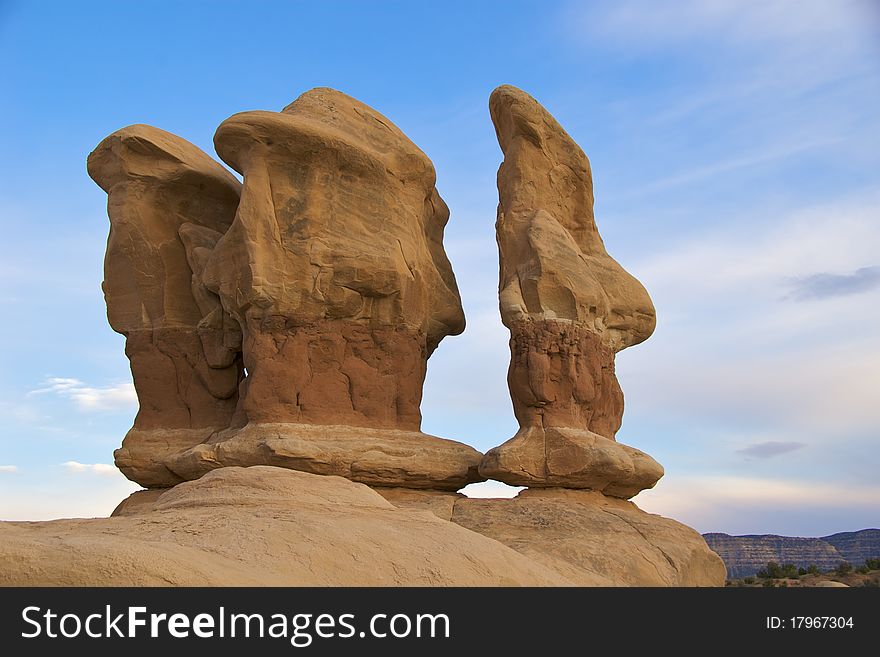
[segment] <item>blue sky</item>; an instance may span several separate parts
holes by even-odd
[[[619,354],[617,367],[628,405],[619,439],[653,454],[668,471],[656,488],[635,498],[638,505],[709,531],[816,535],[880,525],[880,332],[880,8],[869,0],[679,0],[672,2],[362,2],[340,3],[256,2],[0,2],[0,139],[1,297],[6,313],[0,328],[0,519],[30,519],[107,514],[133,488],[109,463],[136,410],[122,339],[107,326],[100,286],[107,229],[104,194],[85,174],[85,156],[105,135],[130,123],[148,123],[179,134],[213,155],[213,130],[228,115],[248,109],[278,110],[308,88],[331,85],[386,113],[433,159],[440,189],[452,212],[446,244],[461,290],[469,327],[462,336],[446,339],[430,361],[423,407],[425,431],[487,449],[509,438],[516,428],[506,388],[507,337],[497,312],[497,257],[494,239],[495,173],[501,158],[486,107],[490,90],[504,82],[522,87],[541,101],[589,154],[593,166],[597,220],[610,253],[645,283],[658,309],[658,330],[648,342]],[[484,485],[481,494],[504,493],[500,486]]]

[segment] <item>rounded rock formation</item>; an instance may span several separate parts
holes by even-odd
[[[184,480],[169,470],[164,462],[168,456],[203,441],[216,430],[228,426],[238,402],[238,387],[243,371],[238,324],[222,310],[219,297],[205,287],[201,273],[206,254],[234,221],[241,186],[233,175],[194,145],[174,135],[147,125],[133,125],[109,135],[88,157],[88,174],[107,192],[110,229],[104,265],[104,292],[110,326],[126,337],[126,348],[140,407],[135,422],[115,456],[118,466],[128,478],[148,487],[170,486]]]

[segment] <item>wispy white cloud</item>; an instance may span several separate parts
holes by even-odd
[[[113,465],[100,463],[90,464],[86,464],[75,461],[68,461],[60,465],[70,472],[76,473],[93,474],[105,476],[116,476],[120,474],[119,470]]]
[[[643,196],[674,187],[690,185],[712,177],[740,170],[747,169],[796,157],[808,151],[816,150],[843,141],[839,136],[807,141],[792,138],[791,143],[781,143],[736,157],[705,163],[699,166],[651,181],[617,196],[618,199]]]
[[[14,473],[18,472],[17,466],[13,465],[0,465],[0,473]]]
[[[616,38],[625,37],[643,47],[664,46],[683,40],[720,41],[737,45],[751,45],[764,42],[802,43],[834,35],[850,35],[854,32],[869,33],[871,26],[865,20],[871,16],[869,0],[841,0],[831,3],[820,0],[675,0],[659,3],[646,0],[618,0],[614,2],[602,2],[589,14],[597,24],[594,30]],[[829,43],[830,48],[841,47],[840,43]]]
[[[752,422],[765,421],[791,435],[810,430],[816,439],[838,441],[845,432],[868,432],[880,423],[880,406],[877,402],[876,381],[880,380],[880,337],[875,328],[880,321],[880,288],[867,289],[856,295],[828,295],[805,302],[790,300],[791,281],[821,272],[849,271],[875,263],[880,249],[880,223],[871,201],[815,208],[769,223],[773,228],[730,229],[703,236],[633,267],[652,293],[658,309],[658,330],[650,341],[619,358],[619,369],[631,407],[636,413],[671,412],[693,418],[738,414]]]
[[[82,410],[107,410],[126,409],[137,405],[137,397],[133,383],[128,382],[104,387],[96,387],[90,386],[75,378],[50,377],[45,380],[43,387],[30,391],[29,395],[54,394],[71,400]]]
[[[640,275],[653,291],[674,293],[678,303],[740,292],[747,288],[766,290],[767,283],[772,284],[766,295],[776,299],[788,292],[793,278],[804,277],[824,272],[850,272],[855,268],[875,266],[880,245],[880,223],[877,210],[880,198],[870,196],[854,198],[807,209],[796,210],[785,216],[752,217],[747,230],[735,219],[727,226],[717,227],[711,232],[703,232],[635,265]]]

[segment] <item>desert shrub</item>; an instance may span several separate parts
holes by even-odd
[[[766,567],[758,571],[757,576],[763,579],[773,579],[782,577],[782,567],[777,563],[772,561],[767,563]]]
[[[844,575],[852,572],[852,565],[845,561],[841,561],[834,570],[837,575]]]
[[[772,579],[765,579],[762,584],[763,587],[774,587],[775,585]]]
[[[880,570],[880,558],[870,558],[865,560],[865,566],[871,570]]]
[[[791,563],[786,563],[781,567],[782,577],[789,578],[798,578],[798,570],[795,564]]]
[[[753,585],[756,581],[755,577],[748,576],[750,577],[747,577],[743,578],[743,583],[747,584],[748,585]]]

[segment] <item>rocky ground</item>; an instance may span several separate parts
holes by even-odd
[[[804,575],[796,578],[768,578],[750,577],[728,580],[726,585],[730,587],[880,587],[880,570],[872,570],[863,573],[854,571],[843,575],[833,572]]]
[[[324,476],[268,466],[222,468],[163,492],[134,493],[110,518],[0,523],[0,585],[211,586],[617,586],[722,586],[725,567],[697,532],[671,520],[645,513],[629,502],[586,491],[540,491],[509,500],[477,500],[446,492],[378,489],[335,476]]]

